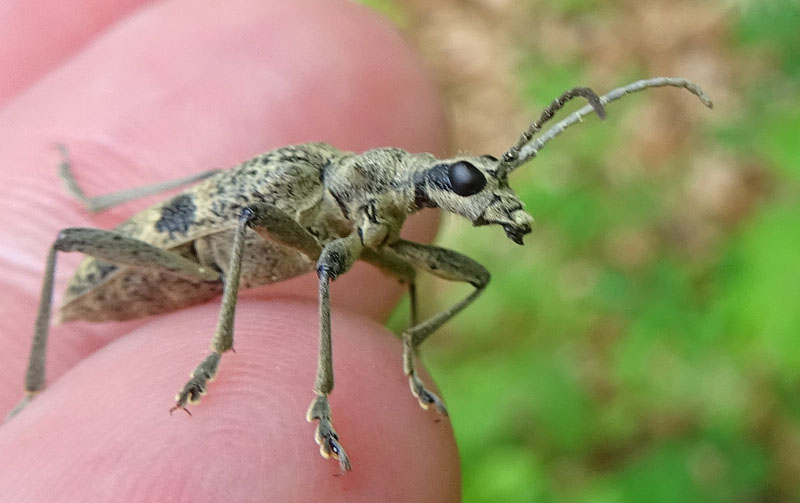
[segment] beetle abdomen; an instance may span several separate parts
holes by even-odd
[[[74,297],[70,296],[72,287],[68,291],[60,311],[60,321],[82,320],[95,322],[128,320],[173,311],[210,300],[222,293],[222,283],[197,281],[188,280],[166,272],[128,267],[119,267],[99,284]]]
[[[221,294],[223,287],[222,282],[209,282],[187,279],[171,273],[156,270],[114,265],[101,260],[89,258],[82,262],[67,288],[60,314],[60,321],[80,320],[97,322],[106,321],[121,321],[174,311],[210,300]],[[241,276],[241,289],[282,281],[313,270],[315,261],[291,248],[264,239],[253,231],[247,233]],[[225,231],[220,233],[200,238],[194,243],[188,243],[172,250],[188,258],[198,260],[197,251],[206,259],[201,262],[225,272],[228,266],[232,231]]]

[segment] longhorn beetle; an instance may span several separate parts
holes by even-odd
[[[663,77],[633,82],[600,97],[589,88],[575,87],[554,100],[500,159],[488,155],[440,160],[429,154],[413,154],[397,148],[377,148],[359,154],[344,152],[322,142],[283,147],[258,156],[228,171],[210,171],[187,178],[95,198],[87,198],[73,179],[65,147],[60,170],[70,192],[93,211],[191,182],[200,182],[168,200],[136,214],[111,231],[88,228],[62,229],[49,250],[25,384],[27,394],[9,415],[17,414],[45,384],[45,354],[51,308],[56,252],[80,252],[87,255],[70,281],[60,311],[62,321],[80,320],[93,321],[124,320],[181,309],[222,295],[219,319],[208,356],[200,362],[178,394],[172,411],[198,401],[217,372],[222,354],[232,348],[234,313],[239,289],[280,281],[315,270],[319,281],[319,358],[313,398],[307,414],[308,422],[317,421],[315,439],[323,456],[337,458],[343,473],[352,467],[332,424],[328,396],[333,387],[329,290],[330,282],[348,271],[357,258],[368,262],[407,283],[410,296],[411,326],[402,333],[403,367],[413,393],[423,408],[433,405],[442,416],[448,414],[441,399],[427,389],[416,374],[414,361],[419,346],[430,334],[472,302],[486,287],[490,275],[482,265],[455,251],[401,239],[398,234],[407,216],[423,208],[440,208],[465,217],[476,226],[496,224],[518,245],[531,230],[532,219],[508,184],[509,173],[534,156],[547,142],[593,111],[604,119],[606,104],[632,92],[663,86],[686,88],[710,108],[713,103],[697,85],[684,79]],[[475,289],[463,299],[423,322],[417,320],[415,278],[418,268],[441,278],[470,283]],[[542,127],[566,102],[579,96],[590,102],[537,137]]]

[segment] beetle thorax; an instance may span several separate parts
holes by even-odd
[[[433,156],[426,154],[411,154],[398,148],[381,148],[367,151],[361,154],[345,156],[338,163],[327,166],[323,174],[323,182],[326,189],[336,201],[345,218],[349,220],[361,237],[364,245],[375,248],[394,241],[399,237],[400,229],[409,213],[415,210],[413,185],[415,160],[420,156],[433,161]]]

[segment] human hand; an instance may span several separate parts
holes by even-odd
[[[89,194],[105,193],[213,168],[229,167],[253,155],[284,144],[320,139],[351,151],[390,144],[416,151],[441,151],[445,132],[440,107],[428,81],[394,31],[376,16],[349,3],[325,1],[201,3],[182,0],[161,3],[127,15],[109,10],[135,7],[144,1],[72,2],[68,12],[34,12],[26,1],[9,0],[0,28],[0,47],[10,48],[0,58],[15,71],[0,77],[0,203],[3,212],[0,296],[2,351],[0,416],[19,400],[47,247],[62,227],[80,226],[109,228],[155,199],[128,204],[93,217],[65,192],[57,177],[55,142],[70,146],[76,176]],[[160,317],[117,324],[70,323],[52,328],[47,366],[49,387],[22,412],[0,428],[0,500],[5,501],[371,501],[446,501],[460,498],[458,462],[449,423],[419,409],[402,372],[400,343],[378,324],[402,293],[401,285],[363,264],[336,282],[332,291],[336,388],[331,396],[335,426],[353,463],[353,472],[337,478],[338,464],[320,459],[312,439],[315,426],[302,420],[311,400],[317,349],[316,280],[311,276],[243,293],[237,309],[234,353],[225,354],[218,377],[192,416],[168,414],[174,394],[206,352],[220,306],[214,302]],[[64,285],[80,257],[61,254],[57,270],[57,290]],[[435,223],[425,219],[412,222],[409,237],[430,240]]]

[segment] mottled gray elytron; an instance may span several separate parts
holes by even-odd
[[[439,208],[469,219],[475,226],[498,224],[512,241],[521,245],[532,219],[508,184],[508,173],[536,155],[545,143],[593,111],[604,118],[604,105],[629,93],[652,87],[669,86],[686,88],[710,107],[710,99],[694,84],[683,79],[664,77],[634,82],[600,97],[588,88],[572,88],[553,102],[500,159],[490,156],[462,156],[441,160],[429,154],[413,154],[397,148],[379,148],[358,154],[342,151],[321,142],[279,148],[254,158],[230,170],[206,172],[192,177],[97,198],[86,198],[70,174],[66,148],[62,174],[70,191],[93,211],[193,181],[201,181],[180,194],[135,215],[112,231],[75,227],[61,231],[50,249],[26,380],[26,396],[11,414],[18,413],[45,384],[44,365],[57,251],[77,251],[90,256],[81,263],[67,289],[60,312],[61,320],[124,320],[176,310],[222,295],[220,318],[209,353],[177,395],[174,410],[198,401],[217,371],[221,355],[232,347],[234,311],[239,288],[268,284],[316,270],[319,281],[320,321],[320,348],[314,398],[306,418],[317,423],[315,437],[323,456],[338,458],[342,472],[350,469],[350,462],[332,426],[328,395],[333,387],[329,293],[329,282],[347,271],[358,258],[372,264],[408,284],[411,301],[411,327],[403,332],[403,367],[414,395],[425,409],[432,404],[442,416],[448,414],[441,400],[426,388],[416,374],[414,362],[418,346],[440,326],[473,301],[487,285],[490,276],[483,266],[456,251],[405,241],[398,236],[407,216],[423,208]],[[415,271],[424,270],[444,279],[467,282],[476,289],[452,306],[420,323],[416,315]],[[536,137],[541,128],[569,99],[584,97],[590,103]]]

